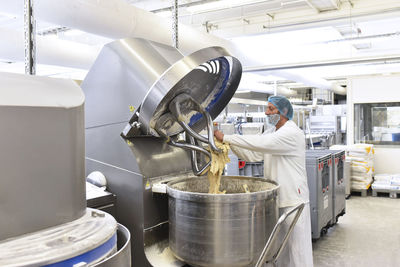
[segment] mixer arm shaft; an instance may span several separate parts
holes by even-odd
[[[196,150],[192,150],[191,153],[191,157],[192,167],[193,171],[196,176],[199,176],[205,173],[206,170],[210,167],[211,163],[211,154],[207,155],[208,156],[210,160],[200,169],[199,168],[197,160],[197,152]],[[192,145],[199,146],[196,139],[191,136],[189,136],[190,142]]]
[[[180,94],[173,99],[169,105],[169,109],[176,118],[178,122],[181,126],[188,134],[197,139],[203,142],[208,143],[213,151],[220,153],[221,151],[216,145],[214,139],[213,128],[213,124],[212,119],[209,113],[196,101],[188,94]],[[207,129],[208,139],[195,132],[187,123],[183,121],[182,117],[183,117],[181,110],[181,105],[184,103],[190,106],[191,109],[199,112],[205,117],[207,124]]]

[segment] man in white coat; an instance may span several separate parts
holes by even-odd
[[[251,162],[255,162],[264,160],[264,176],[275,181],[280,185],[279,198],[279,210],[280,214],[301,203],[306,203],[302,213],[289,239],[285,249],[278,260],[278,266],[283,267],[313,267],[311,227],[309,200],[309,194],[305,164],[305,138],[303,133],[292,120],[293,114],[293,109],[288,99],[282,96],[272,96],[268,98],[268,104],[266,113],[269,124],[276,126],[260,135],[225,135],[219,131],[214,132],[215,137],[220,141],[230,144],[232,151],[241,159]],[[288,228],[287,224],[284,228]]]

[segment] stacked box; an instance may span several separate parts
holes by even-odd
[[[379,174],[375,175],[374,183],[372,185],[372,189],[382,189],[389,190],[393,191],[400,190],[400,174]]]
[[[351,180],[351,189],[359,190],[362,189],[368,189],[373,180],[374,172],[374,146],[371,144],[353,144],[355,145],[344,146],[336,145],[331,147],[331,149],[342,149],[346,150],[347,159],[351,161],[350,167],[351,175],[350,182]]]

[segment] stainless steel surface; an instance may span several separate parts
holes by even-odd
[[[333,217],[332,222],[335,223],[337,222],[339,217],[345,214],[346,210],[346,202],[345,198],[346,196],[345,189],[346,191],[345,177],[344,179],[345,172],[344,168],[345,160],[345,150],[329,150],[333,152],[332,153],[332,162],[333,160],[332,167],[332,180],[333,192],[332,196],[333,200],[332,202],[333,206]]]
[[[0,201],[0,240],[32,232],[71,221],[80,217],[85,213],[86,207],[85,191],[84,138],[84,119],[83,94],[80,88],[72,81],[24,75],[2,73],[1,78],[3,82],[0,86],[0,99],[6,105],[0,104],[0,168],[1,172]],[[71,107],[62,107],[64,101],[70,101]],[[27,95],[32,96],[28,100]]]
[[[210,160],[201,167],[199,167],[198,158],[196,149],[193,149],[191,152],[191,157],[192,167],[193,173],[197,176],[198,176],[204,173],[211,165],[211,160]],[[200,147],[199,144],[196,139],[193,138],[195,137],[189,136],[189,139],[191,144],[197,146],[195,147]],[[207,150],[206,152],[208,153],[204,153],[209,157],[207,158],[211,159],[211,152],[210,154]]]
[[[303,210],[305,204],[301,203],[289,211],[282,214],[274,228],[260,256],[255,266],[256,267],[261,267],[265,263],[271,263],[275,265],[282,251],[285,247],[289,237]],[[287,233],[285,233],[284,237],[279,246],[275,246],[277,249],[276,253],[273,251],[274,247],[274,242],[277,242],[278,234],[283,224],[291,214],[296,212],[295,216],[290,224]]]
[[[48,228],[5,240],[0,241],[0,266],[5,267],[56,266],[71,266],[82,261],[90,263],[100,261],[113,252],[117,246],[116,234],[117,230],[117,222],[111,215],[95,210],[88,208],[83,216],[75,220]]]
[[[167,184],[167,190],[169,197],[169,241],[170,247],[175,256],[193,266],[254,266],[262,251],[278,219],[277,195],[279,186],[274,182],[260,178],[233,176],[223,176],[221,180],[221,190],[227,190],[226,194],[208,194],[208,179],[204,177],[194,179],[191,177],[172,181]],[[243,185],[248,184],[251,193],[245,193]]]
[[[345,191],[346,199],[351,193],[351,180],[350,182],[351,174],[351,161],[346,159],[344,163],[344,175],[345,187]]]
[[[212,119],[208,111],[207,111],[195,100],[191,96],[184,93],[177,96],[170,102],[169,107],[170,112],[174,115],[176,119],[186,133],[197,139],[199,141],[204,142],[209,144],[211,149],[217,152],[222,152],[216,147],[213,132],[213,124]],[[208,138],[206,138],[197,133],[182,119],[183,115],[181,108],[183,104],[190,106],[189,110],[193,110],[199,112],[206,119],[206,123],[207,131]]]
[[[168,200],[167,195],[153,194],[151,189],[152,184],[167,179],[162,177],[166,173],[188,173],[191,169],[189,151],[167,145],[164,140],[150,136],[130,139],[130,146],[119,135],[120,129],[124,127],[125,123],[98,127],[86,130],[86,148],[87,152],[86,169],[87,173],[97,170],[102,172],[107,178],[109,191],[117,195],[116,207],[117,221],[127,227],[131,233],[133,238],[131,243],[132,253],[132,266],[151,267],[148,257],[144,250],[145,248],[163,240],[168,240],[168,228],[158,227],[149,232],[145,230],[168,220]]]
[[[117,220],[128,228],[134,237],[132,243],[132,266],[151,266],[148,258],[153,256],[146,252],[145,248],[168,240],[168,228],[165,223],[168,219],[168,195],[153,193],[151,188],[153,184],[194,174],[191,169],[190,152],[181,148],[168,145],[163,138],[158,138],[154,128],[157,123],[166,131],[166,135],[170,136],[183,130],[175,118],[169,111],[169,104],[178,94],[187,93],[206,110],[213,119],[223,110],[236,90],[241,77],[241,64],[224,49],[219,47],[206,48],[189,55],[182,55],[176,48],[141,39],[128,38],[110,43],[104,47],[82,84],[86,97],[85,111],[86,117],[86,172],[101,171],[107,178],[108,190],[117,195],[116,208]],[[196,132],[206,127],[206,119],[197,111],[189,110],[183,105],[181,119]],[[173,135],[171,140],[182,147]]]
[[[162,125],[160,125],[160,119],[157,123],[155,129],[160,135],[166,137],[168,144],[178,147],[191,150],[191,157],[193,173],[197,176],[202,175],[207,170],[211,163],[211,153],[204,149],[198,142],[203,142],[209,144],[211,150],[215,152],[222,152],[216,145],[214,140],[213,129],[213,124],[212,119],[209,113],[195,100],[191,96],[187,94],[180,94],[171,101],[169,105],[169,110],[183,129],[189,138],[190,144],[182,142],[174,142],[173,139],[169,138]],[[184,104],[189,107],[189,109],[199,112],[202,116],[206,118],[206,123],[207,133],[208,139],[199,134],[190,127],[187,123],[182,120],[183,115],[180,106]],[[198,161],[197,152],[200,152],[208,156],[208,161],[203,167],[199,168]]]
[[[117,251],[113,254],[104,260],[92,266],[95,267],[120,267],[131,266],[131,236],[129,230],[121,224],[118,224],[117,233]]]
[[[306,150],[306,166],[309,190],[310,192],[310,209],[312,233],[312,239],[318,239],[321,237],[321,233],[325,233],[328,227],[331,225],[333,217],[332,176],[332,163],[331,152],[320,150]]]
[[[85,110],[86,127],[88,128],[123,122],[128,122],[138,109],[142,101],[145,97],[148,91],[161,75],[172,65],[183,57],[175,48],[152,42],[141,39],[122,39],[106,45],[102,50],[81,85],[85,92],[86,97]]]
[[[320,143],[319,146],[327,148],[335,144],[342,144],[343,142],[341,126],[341,116],[335,116],[329,115],[331,116],[310,116],[310,138],[317,138],[317,142]]]
[[[229,53],[222,48],[218,47],[210,47],[198,51],[175,62],[166,72],[161,74],[152,86],[147,87],[149,90],[142,103],[139,116],[139,120],[147,131],[156,136],[159,134],[153,129],[162,116],[168,115],[168,106],[171,100],[181,93],[187,93],[204,108],[208,111],[213,119],[222,111],[232,97],[238,86],[241,76],[241,66],[239,62],[236,58],[231,57]],[[200,113],[192,110],[187,110],[183,115],[181,119],[198,132],[206,126],[206,121]],[[163,127],[168,135],[173,135],[182,131],[182,127],[172,117],[165,119]],[[149,65],[158,64],[154,59]],[[150,71],[145,68],[141,72]],[[156,58],[153,56],[148,58]]]

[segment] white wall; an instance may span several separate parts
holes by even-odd
[[[400,173],[400,148],[394,148],[388,147],[388,148],[381,146],[375,148],[374,166],[376,175],[377,174],[392,173]]]
[[[368,103],[391,102],[395,102],[400,101],[400,75],[392,75],[390,76],[372,76],[361,78],[355,78],[351,79],[352,97],[352,103]]]
[[[347,144],[354,144],[354,103],[371,103],[394,102],[400,102],[400,75],[389,75],[387,76],[372,76],[353,78],[349,79],[348,84],[347,99],[348,103],[347,122]],[[375,173],[400,173],[400,147],[376,146],[375,151]]]

